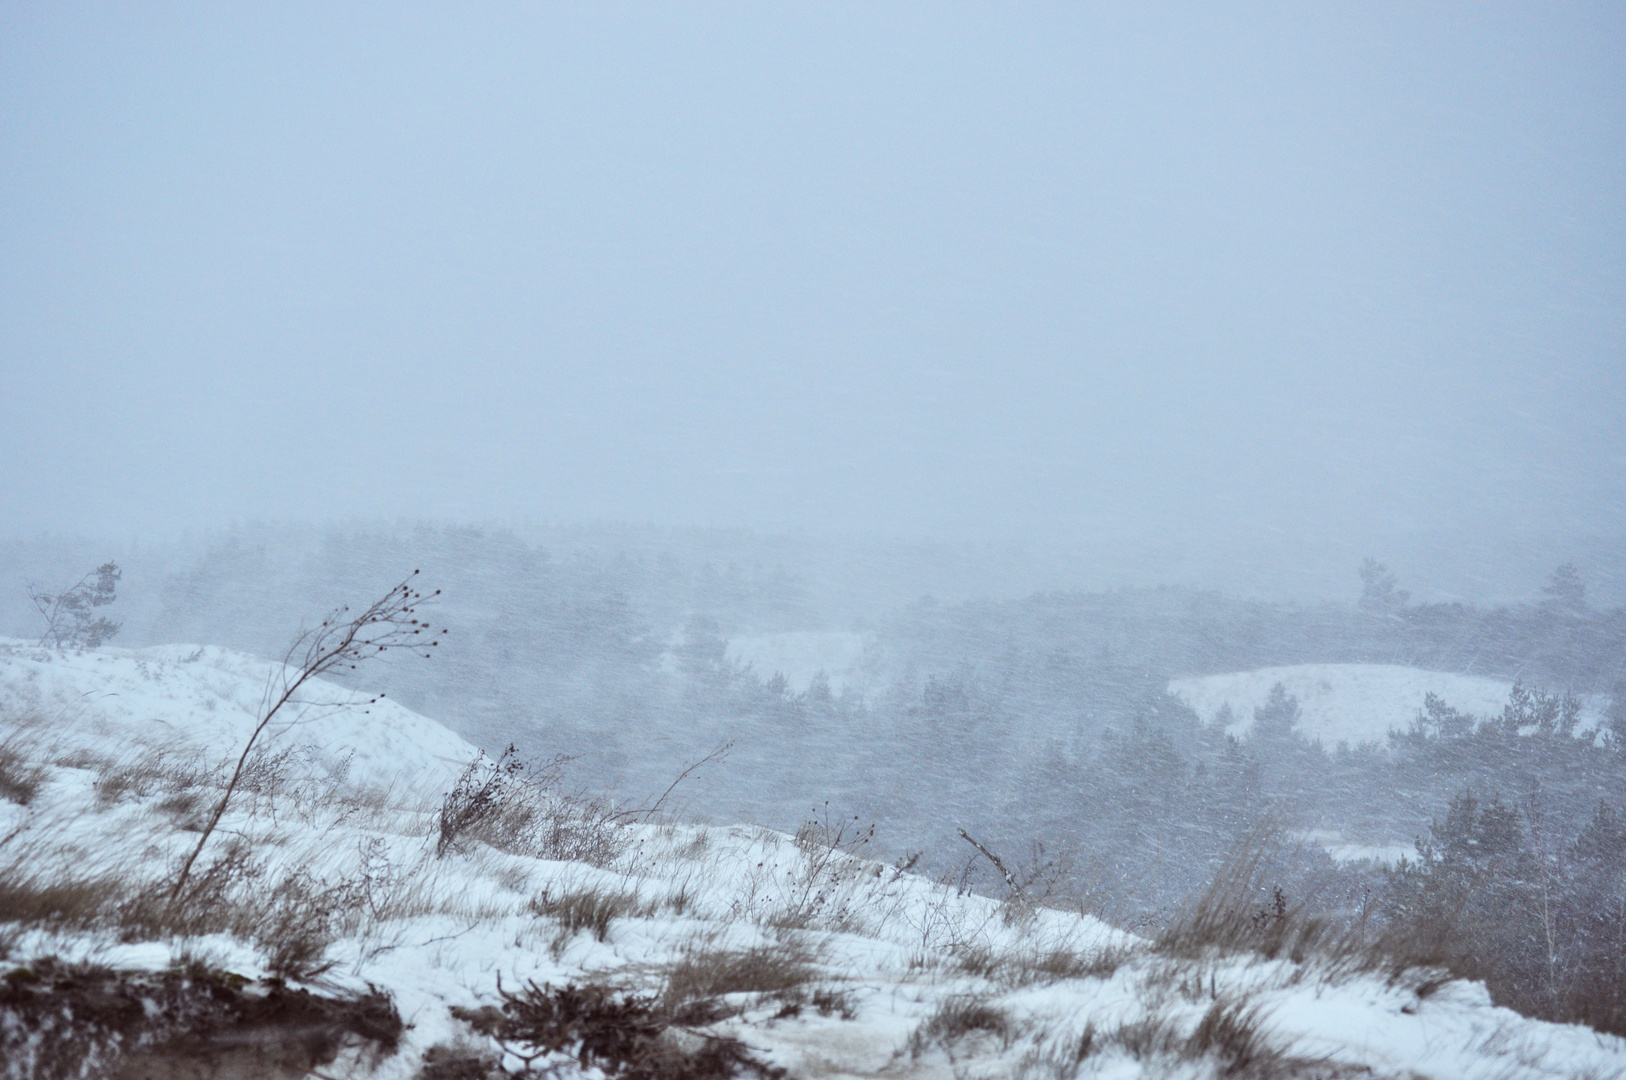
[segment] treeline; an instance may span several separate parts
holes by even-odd
[[[880,626],[880,641],[895,651],[894,666],[902,671],[947,672],[969,663],[991,673],[1050,670],[1055,676],[1028,680],[1036,685],[1061,680],[1087,681],[1108,670],[1181,677],[1304,663],[1384,663],[1503,678],[1581,693],[1609,693],[1626,675],[1626,609],[1599,610],[1588,607],[1572,567],[1563,567],[1564,583],[1575,586],[1557,597],[1547,592],[1525,604],[1485,608],[1461,604],[1409,605],[1403,592],[1364,596],[1360,603],[1305,606],[1259,602],[1185,588],[1132,589],[1106,593],[1042,594],[1019,600],[974,602],[944,608],[926,601],[901,611]]]

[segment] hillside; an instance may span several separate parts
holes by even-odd
[[[1356,948],[1309,944],[1290,922],[1233,911],[1230,931],[1140,940],[1086,915],[979,896],[866,858],[864,823],[823,818],[791,836],[743,824],[710,828],[567,796],[546,773],[499,769],[436,722],[326,684],[256,761],[255,780],[232,802],[195,885],[178,904],[161,901],[261,697],[274,668],[239,653],[183,647],[58,654],[11,642],[0,646],[0,967],[0,1047],[7,1077],[135,1074],[192,1055],[244,1064],[247,1043],[212,1040],[193,1013],[135,1009],[117,1026],[95,1018],[61,1024],[46,1006],[87,986],[205,988],[257,1002],[299,1000],[305,1009],[373,1008],[372,1028],[354,1023],[318,1047],[269,1020],[253,1053],[287,1062],[259,1075],[469,1078],[527,1068],[536,1076],[636,1075],[607,1056],[594,1058],[566,1018],[617,1016],[652,1033],[673,1075],[776,1075],[832,1077],[1350,1075],[1512,1078],[1621,1075],[1626,1042],[1579,1027],[1534,1022],[1492,1005],[1480,984],[1446,981],[1438,970],[1369,963]],[[452,790],[487,792],[486,811],[448,815]],[[712,1061],[713,1073],[673,1072],[677,1060]],[[547,1032],[574,1034],[550,1054],[537,1041]],[[560,987],[613,987],[611,996],[561,994]]]

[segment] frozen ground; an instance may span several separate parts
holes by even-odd
[[[1168,691],[1188,703],[1205,723],[1214,723],[1227,705],[1233,716],[1226,730],[1241,736],[1252,727],[1254,708],[1264,704],[1275,684],[1280,683],[1298,701],[1302,714],[1299,731],[1331,748],[1342,741],[1354,745],[1366,742],[1383,744],[1390,730],[1405,730],[1421,710],[1427,693],[1435,693],[1457,710],[1482,718],[1499,714],[1508,699],[1511,683],[1493,678],[1438,672],[1393,665],[1347,664],[1308,664],[1172,680]],[[1595,730],[1601,718],[1601,702],[1584,700],[1578,731]]]
[[[646,993],[676,993],[680,973],[752,956],[778,957],[795,978],[774,990],[713,987],[727,1016],[712,1023],[794,1077],[1215,1077],[1229,1075],[1510,1078],[1626,1076],[1626,1042],[1578,1027],[1533,1022],[1491,1005],[1479,984],[1439,981],[1435,971],[1385,977],[1330,957],[1267,961],[1238,949],[1176,955],[1082,915],[997,902],[850,855],[833,822],[794,838],[744,824],[711,828],[619,816],[539,794],[539,830],[472,833],[437,857],[437,811],[471,747],[430,720],[325,687],[303,722],[279,732],[275,749],[313,748],[279,758],[281,771],[226,814],[215,852],[235,840],[261,868],[221,902],[253,904],[255,892],[303,871],[324,887],[349,887],[342,911],[312,907],[304,928],[327,928],[318,990],[387,990],[409,1025],[399,1052],[379,1061],[341,1056],[322,1075],[414,1078],[432,1045],[490,1046],[453,1012],[500,1003],[500,985],[594,981]],[[96,878],[132,891],[164,883],[198,835],[191,795],[218,796],[211,764],[232,754],[271,669],[244,656],[189,647],[60,655],[13,643],[0,650],[0,733],[13,769],[40,768],[26,803],[0,800],[0,878],[40,884]],[[113,915],[75,930],[45,922],[0,935],[8,971],[47,955],[154,971],[191,957],[255,980],[268,975],[277,943],[271,933],[142,934]],[[600,1076],[555,1056],[554,1076]],[[1249,1016],[1254,1033],[1225,1039],[1219,1033]],[[572,915],[593,904],[608,914],[598,926]]]

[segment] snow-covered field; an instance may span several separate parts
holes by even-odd
[[[865,644],[864,635],[852,632],[816,632],[809,631],[739,636],[729,639],[728,656],[734,662],[749,666],[760,678],[769,679],[776,673],[783,674],[793,692],[800,693],[806,690],[816,674],[821,671],[828,676],[833,690],[839,693],[848,683],[863,654]]]
[[[1511,683],[1491,678],[1430,671],[1395,665],[1351,664],[1308,664],[1172,680],[1168,691],[1188,703],[1205,723],[1214,723],[1228,705],[1232,715],[1227,731],[1242,736],[1252,727],[1254,708],[1264,704],[1273,686],[1279,683],[1298,701],[1302,715],[1299,731],[1331,748],[1341,742],[1355,745],[1365,742],[1383,743],[1390,730],[1406,730],[1421,710],[1427,693],[1435,693],[1456,709],[1482,719],[1500,713],[1508,699]],[[1578,731],[1595,730],[1601,718],[1601,702],[1585,699]]]
[[[325,992],[387,990],[408,1025],[398,1051],[376,1062],[353,1054],[323,1067],[322,1076],[416,1077],[433,1045],[492,1046],[453,1012],[500,1004],[500,985],[597,981],[635,991],[672,992],[679,971],[748,954],[792,957],[796,987],[723,993],[727,1013],[708,1030],[738,1036],[761,1058],[797,1077],[1205,1077],[1235,1074],[1234,1047],[1214,1037],[1214,1017],[1255,1017],[1254,1051],[1280,1057],[1274,1075],[1501,1078],[1626,1076],[1626,1042],[1578,1027],[1533,1022],[1490,1004],[1482,987],[1416,971],[1395,980],[1310,956],[1302,964],[1234,952],[1178,957],[1080,914],[998,903],[829,846],[834,831],[792,837],[743,824],[720,828],[597,816],[559,800],[543,805],[554,823],[574,821],[598,843],[587,862],[472,839],[437,855],[436,811],[473,748],[431,720],[324,686],[302,722],[278,732],[275,747],[312,747],[283,760],[284,778],[232,804],[214,845],[240,844],[262,868],[241,886],[250,891],[304,870],[325,887],[348,883],[349,906],[332,914],[327,970],[309,981]],[[162,886],[198,835],[185,784],[217,798],[207,767],[231,754],[250,726],[271,667],[235,653],[187,647],[61,655],[13,643],[0,647],[0,737],[14,764],[41,769],[27,803],[0,801],[0,877],[42,883],[99,877]],[[257,932],[145,937],[115,923],[87,930],[40,924],[0,936],[5,970],[20,970],[44,954],[135,970],[161,970],[189,956],[254,980],[268,975],[274,943]],[[594,896],[615,910],[597,929],[570,916]],[[556,1077],[603,1075],[554,1056]],[[11,1075],[24,1075],[26,1052],[12,1043]]]

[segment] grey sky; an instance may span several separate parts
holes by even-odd
[[[1614,4],[1165,6],[394,5],[8,6],[0,29],[0,531],[154,532],[255,517],[605,518],[997,540],[1163,545],[1216,558],[1285,536],[1344,565],[1370,550],[1403,561],[1407,537],[1524,537],[1626,536],[1626,188],[1626,9]]]

